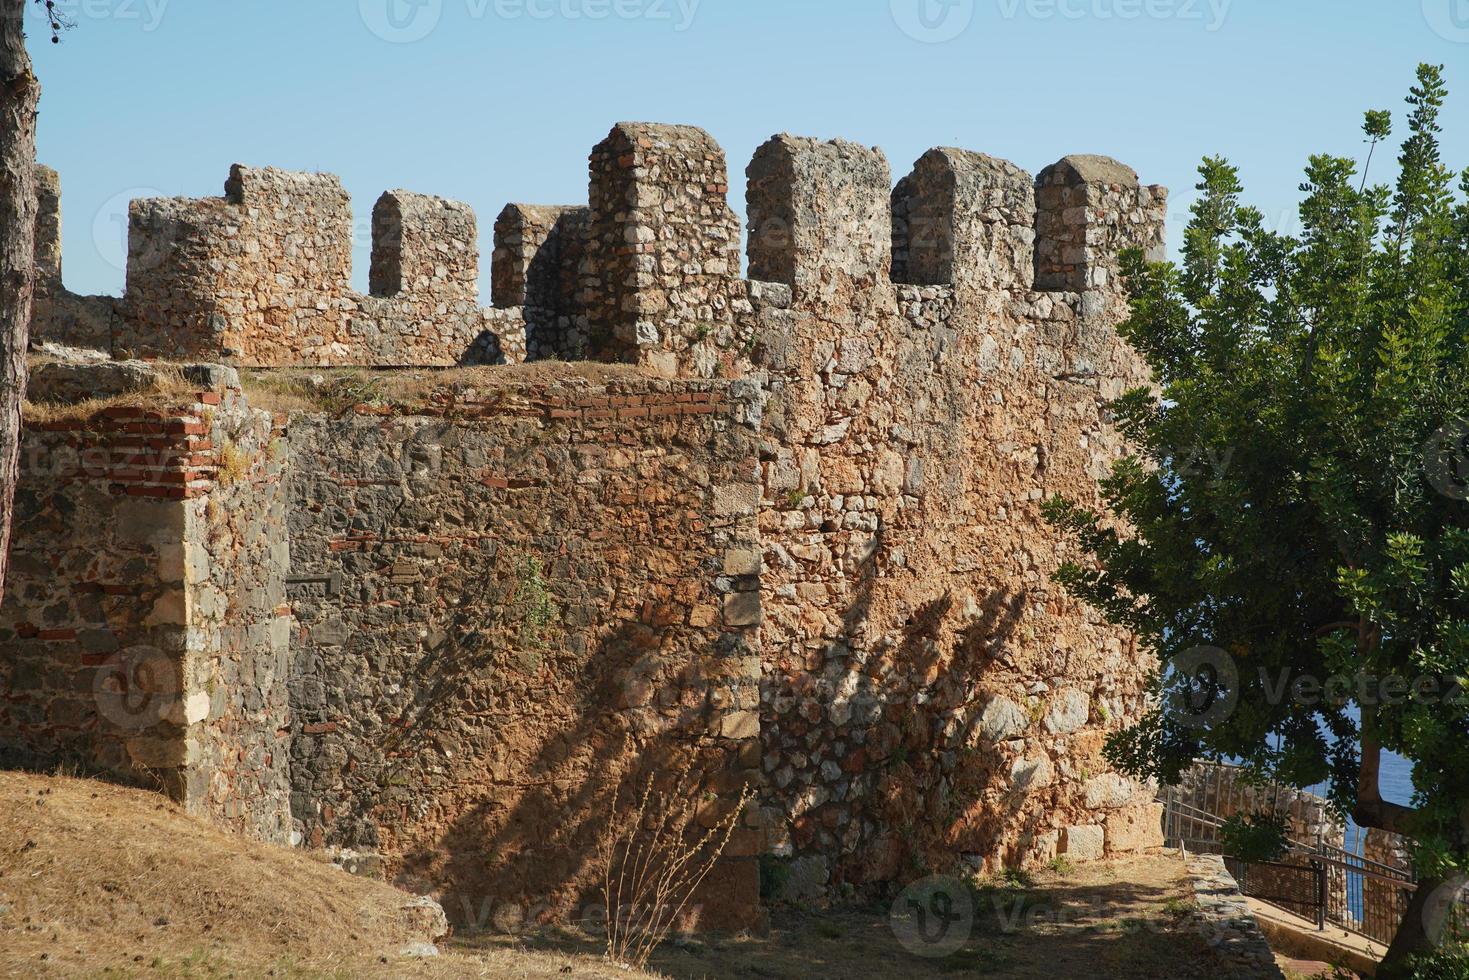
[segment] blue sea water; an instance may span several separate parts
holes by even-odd
[[[1387,752],[1382,760],[1381,779],[1382,795],[1387,801],[1406,805],[1411,805],[1413,792],[1411,763],[1401,757]]]
[[[1393,753],[1384,753],[1380,775],[1380,786],[1384,800],[1405,805],[1411,805],[1413,793],[1411,762]],[[1347,901],[1349,910],[1359,918],[1364,914],[1363,880],[1355,875],[1348,875],[1347,884],[1348,888]],[[1345,845],[1347,849],[1360,853],[1361,835],[1356,824],[1348,818]]]

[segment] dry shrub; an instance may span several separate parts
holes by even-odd
[[[607,911],[606,957],[615,964],[642,971],[657,948],[679,922],[693,896],[719,860],[753,795],[745,788],[729,813],[705,830],[695,823],[701,806],[685,770],[670,791],[657,790],[650,775],[636,807],[623,811],[620,796],[614,800],[614,812],[600,846],[604,875],[603,896]]]
[[[245,480],[250,476],[251,462],[244,450],[231,440],[227,440],[220,446],[218,459],[217,480],[221,486],[228,487]]]

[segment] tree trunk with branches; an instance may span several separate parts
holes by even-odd
[[[21,417],[26,381],[26,361],[34,279],[34,229],[36,214],[35,164],[36,123],[39,88],[25,46],[24,22],[27,0],[0,0],[0,595],[7,570],[14,494],[18,478]]]

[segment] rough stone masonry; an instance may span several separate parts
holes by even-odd
[[[40,370],[17,515],[16,563],[0,613],[0,751],[15,765],[81,764],[152,784],[249,834],[356,854],[397,881],[437,892],[461,925],[481,925],[508,906],[546,918],[576,913],[594,890],[596,840],[619,791],[653,773],[689,770],[708,825],[748,786],[758,795],[702,904],[705,925],[754,922],[762,894],[817,903],[968,865],[985,870],[1139,850],[1162,842],[1152,792],[1108,770],[1102,742],[1141,712],[1149,661],[1133,642],[1050,583],[1068,545],[1039,515],[1052,494],[1097,504],[1099,479],[1124,450],[1107,403],[1147,375],[1114,329],[1127,312],[1117,257],[1129,247],[1160,257],[1167,193],[1105,157],[1070,156],[1038,174],[966,149],[930,150],[896,186],[882,151],[845,142],[777,135],[749,163],[747,278],[723,150],[695,127],[622,123],[591,153],[586,205],[508,205],[494,225],[493,308],[480,307],[476,217],[465,205],[402,190],[375,207],[369,294],[350,289],[350,205],[336,178],[234,166],[220,199],[134,201],[124,297],[76,297],[62,286],[57,177],[42,174],[36,341],[96,349]],[[347,403],[260,411],[282,386],[322,387],[353,366],[378,368]]]

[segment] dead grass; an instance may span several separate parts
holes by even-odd
[[[247,841],[216,830],[155,795],[93,781],[0,772],[0,976],[35,977],[91,975],[166,977],[271,976],[293,978],[417,977],[634,978],[645,975],[605,966],[598,957],[569,952],[531,953],[508,947],[411,962],[398,956],[403,946],[418,940],[400,909],[412,897],[381,883],[353,877],[302,852]]]
[[[359,406],[408,405],[427,404],[438,391],[471,388],[487,389],[562,381],[585,381],[596,383],[641,376],[635,366],[592,362],[541,361],[523,365],[434,369],[299,368],[244,369],[239,373],[250,405],[284,415],[294,412],[344,414]]]
[[[379,882],[352,877],[303,853],[241,840],[189,817],[156,795],[85,780],[0,772],[0,976],[52,976],[357,978],[362,977],[648,980],[650,974],[613,967],[601,958],[605,938],[561,929],[520,936],[449,939],[435,960],[405,960],[397,954],[414,936],[399,912],[407,896]],[[920,957],[897,942],[886,905],[831,911],[776,909],[768,935],[715,937],[665,944],[654,955],[650,969],[676,980],[826,977],[925,980],[971,975],[1018,980],[1211,980],[1221,974],[1217,962],[1185,914],[1190,895],[1176,857],[1147,856],[1017,879],[979,883],[973,891],[974,925],[962,947],[945,957]]]
[[[226,440],[219,448],[217,480],[221,486],[228,487],[245,480],[249,475],[251,463],[245,452],[232,441]]]
[[[186,379],[178,366],[165,364],[149,365],[152,369],[150,383],[134,390],[104,397],[89,398],[73,401],[24,401],[22,416],[25,422],[35,424],[91,419],[108,409],[119,407],[137,407],[161,411],[172,410],[193,402],[200,388]]]
[[[707,937],[659,947],[649,968],[675,980],[747,980],[751,978],[849,978],[853,980],[938,980],[967,976],[1021,980],[1214,980],[1222,974],[1218,961],[1186,914],[1192,896],[1176,857],[1146,856],[1076,868],[1062,874],[1047,871],[1032,878],[978,882],[973,892],[974,926],[962,946],[947,956],[918,956],[897,940],[886,904],[839,910],[774,909],[769,933],[761,936]],[[512,940],[494,937],[453,940],[455,948],[477,950],[508,943],[561,952],[594,951],[601,937],[558,930]]]

